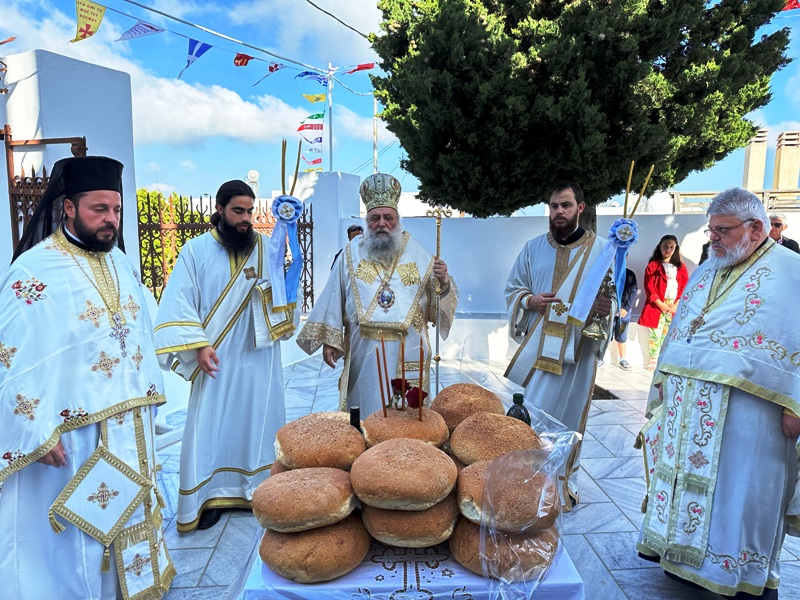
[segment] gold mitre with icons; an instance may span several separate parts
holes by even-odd
[[[364,180],[360,187],[360,195],[366,207],[367,212],[375,208],[384,207],[388,207],[397,210],[398,202],[401,192],[401,187],[400,183],[396,178],[389,174],[381,173],[377,173],[371,175]]]

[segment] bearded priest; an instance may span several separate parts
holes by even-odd
[[[435,256],[403,229],[397,208],[401,190],[400,182],[390,175],[378,173],[368,176],[360,185],[360,195],[366,207],[366,232],[348,243],[335,264],[325,287],[297,338],[298,345],[310,355],[322,346],[323,361],[332,368],[344,356],[344,370],[339,382],[340,410],[347,410],[348,405],[360,407],[361,415],[366,416],[381,409],[381,393],[378,381],[379,376],[375,353],[377,347],[385,348],[385,359],[389,379],[399,378],[404,370],[410,386],[418,386],[421,374],[429,373],[431,356],[428,323],[435,323],[443,340],[449,334],[458,301],[458,289],[443,260]],[[435,305],[437,290],[440,297],[440,319],[438,323]],[[401,339],[404,340],[405,365],[401,364]],[[425,374],[423,388],[428,391],[430,378]],[[423,358],[420,364],[420,344],[423,349]]]
[[[213,527],[227,508],[250,508],[253,491],[268,475],[275,457],[274,444],[276,431],[286,422],[280,342],[291,337],[297,324],[296,297],[303,257],[296,249],[296,229],[291,229],[303,209],[298,199],[286,195],[276,198],[271,209],[277,221],[271,239],[253,230],[252,223],[256,194],[243,180],[232,180],[221,185],[216,195],[216,211],[210,219],[215,228],[185,243],[161,299],[155,334],[157,352],[163,370],[173,370],[192,384],[180,458],[180,484],[176,522],[179,533]],[[294,232],[292,267],[284,274],[287,229]]]
[[[157,488],[154,437],[154,408],[165,402],[162,379],[154,351],[151,323],[139,277],[122,250],[122,164],[111,158],[93,156],[62,159],[55,164],[45,192],[15,251],[13,263],[0,282],[0,535],[0,596],[17,600],[39,600],[43,598],[162,598],[175,574],[161,531],[163,500]]]

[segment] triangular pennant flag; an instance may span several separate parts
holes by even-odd
[[[324,117],[324,113],[315,113],[317,114],[312,114],[307,116],[301,123],[305,123],[305,121],[310,120],[314,120],[323,119]]]
[[[793,10],[796,9],[800,9],[800,0],[787,0],[786,4],[782,10],[783,11]]]
[[[285,67],[282,63],[272,62],[269,66],[266,74],[253,84],[253,87],[259,83],[268,76],[273,73]]]
[[[302,156],[303,159],[307,164],[312,165],[317,165],[322,163],[322,158],[317,158],[310,161],[304,156]]]
[[[317,94],[313,95],[309,94],[302,94],[303,97],[311,103],[324,102],[326,98],[326,94]]]
[[[123,34],[116,41],[124,41],[164,32],[165,29],[147,22],[139,20],[139,21]]]
[[[76,0],[76,5],[77,25],[76,36],[70,43],[81,41],[93,36],[99,28],[105,12],[106,7],[87,0]]]
[[[297,131],[314,130],[322,130],[323,128],[323,124],[302,124],[298,127]]]
[[[193,39],[189,39],[189,45],[186,66],[181,71],[178,76],[179,80],[184,72],[190,66],[207,51],[213,46]]]
[[[255,57],[245,54],[241,53],[237,53],[234,58],[233,63],[236,66],[247,66],[250,60],[251,60]]]
[[[300,136],[301,138],[309,144],[321,144],[322,142],[322,137],[317,137],[312,140],[310,140],[301,135]]]
[[[326,76],[315,72],[309,71],[304,71],[295,76],[295,79],[299,78],[315,80],[323,86],[327,86],[328,81]]]
[[[359,64],[351,70],[344,72],[344,74],[351,74],[360,71],[373,69],[375,67],[375,63],[365,63],[363,64]]]
[[[2,41],[0,41],[0,45],[3,45],[7,43],[13,42],[16,38],[16,36],[12,36]]]

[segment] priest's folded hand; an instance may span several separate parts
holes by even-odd
[[[791,439],[797,439],[800,434],[800,418],[784,413],[782,417],[782,428],[785,436]]]
[[[60,438],[56,445],[50,451],[37,461],[38,462],[49,466],[58,467],[65,466],[67,463],[65,450]]]

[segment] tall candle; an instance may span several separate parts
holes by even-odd
[[[405,406],[406,386],[405,364],[404,345],[404,337],[401,333],[401,378],[402,376],[401,385],[401,406],[404,410]]]
[[[386,355],[385,343],[383,334],[381,332],[381,349],[383,356],[383,364],[385,380],[388,390],[388,395],[389,403],[391,403],[393,397],[391,385],[391,381],[388,370]]]
[[[379,354],[379,350],[376,346],[376,358],[378,375],[380,391],[383,413],[384,417],[387,417],[386,405],[385,400],[383,384],[381,371],[381,367]]]
[[[422,412],[424,393],[423,388],[424,390],[424,357],[423,353],[422,336],[420,339],[420,348],[419,352],[420,364],[419,394],[419,421],[423,420],[422,416]]]

